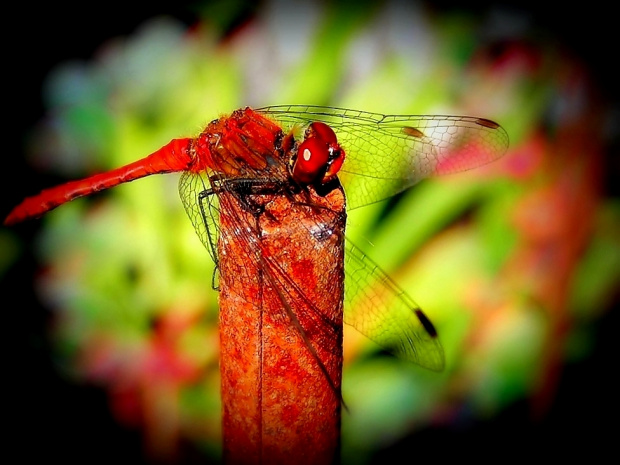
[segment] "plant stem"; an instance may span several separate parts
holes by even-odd
[[[324,197],[312,191],[294,198],[278,195],[252,196],[251,201],[261,205],[262,209],[250,209],[232,193],[220,193],[220,217],[221,233],[219,241],[220,273],[220,349],[221,390],[223,409],[223,455],[225,464],[269,464],[322,465],[339,462],[340,444],[342,352],[342,328],[344,277],[344,250],[345,204],[342,189],[337,187]],[[253,225],[250,234],[240,232],[239,225]]]

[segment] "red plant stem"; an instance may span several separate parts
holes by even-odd
[[[265,207],[262,213],[251,212],[231,194],[220,194],[220,216],[221,234],[219,242],[220,272],[220,362],[223,411],[223,455],[225,464],[322,464],[339,463],[340,441],[342,350],[342,324],[344,277],[344,248],[345,204],[342,189],[337,188],[324,197],[311,193],[311,198],[300,196],[299,202],[283,196],[253,196]],[[239,234],[239,223],[256,226],[251,236]]]

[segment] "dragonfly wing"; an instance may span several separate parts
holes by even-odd
[[[410,187],[425,178],[468,170],[496,160],[506,152],[508,145],[508,136],[505,130],[495,122],[481,118],[465,116],[440,116],[389,115],[346,109],[312,106],[274,106],[258,110],[282,123],[285,129],[297,126],[303,128],[313,121],[322,121],[331,126],[337,134],[338,140],[345,153],[345,162],[338,175],[346,189],[349,210],[388,198]]]
[[[345,268],[346,272],[344,321],[388,351],[402,358],[434,371],[441,371],[445,364],[444,353],[435,329],[430,321],[415,302],[385,273],[355,245],[347,240],[345,254]]]
[[[210,191],[210,185],[207,174],[203,172],[199,174],[187,171],[182,173],[179,182],[179,191],[182,202],[188,216],[191,222],[202,243],[207,249],[217,268],[218,262],[217,247],[217,243],[219,235],[219,198]]]

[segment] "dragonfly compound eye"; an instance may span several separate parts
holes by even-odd
[[[332,128],[328,125],[322,122],[317,121],[310,124],[306,132],[306,138],[315,137],[320,139],[330,146],[338,144],[337,137],[335,133]]]
[[[338,143],[337,136],[330,126],[322,122],[317,121],[310,124],[305,133],[305,140],[299,147],[296,160],[295,159],[292,174],[294,179],[299,182],[307,184],[319,181],[322,185],[333,179],[341,168],[345,157],[345,153]]]
[[[329,156],[329,149],[326,143],[318,137],[309,137],[298,148],[297,158],[294,164],[292,174],[293,179],[300,183],[309,184],[320,178],[322,178],[328,166]]]

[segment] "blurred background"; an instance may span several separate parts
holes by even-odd
[[[425,181],[398,198],[351,212],[347,235],[414,297],[437,326],[447,355],[447,369],[439,375],[383,354],[352,329],[346,328],[343,394],[351,413],[343,413],[342,454],[346,464],[405,463],[442,459],[562,458],[586,451],[592,459],[610,453],[617,408],[612,339],[617,328],[618,283],[620,274],[620,205],[618,199],[618,71],[609,59],[615,18],[601,2],[552,10],[519,2],[370,2],[198,1],[130,8],[113,0],[93,10],[92,5],[24,5],[10,20],[17,29],[7,40],[7,125],[2,214],[43,188],[135,161],[174,138],[196,135],[210,120],[243,106],[300,103],[339,106],[384,113],[477,115],[500,122],[510,134],[511,147],[503,160],[470,172]],[[210,289],[213,266],[184,213],[177,191],[178,174],[140,180],[91,198],[74,201],[39,220],[0,230],[0,275],[7,326],[8,443],[19,445],[17,453],[25,459],[58,459],[68,463],[121,461],[135,463],[219,463],[221,448],[217,330],[217,294]]]

